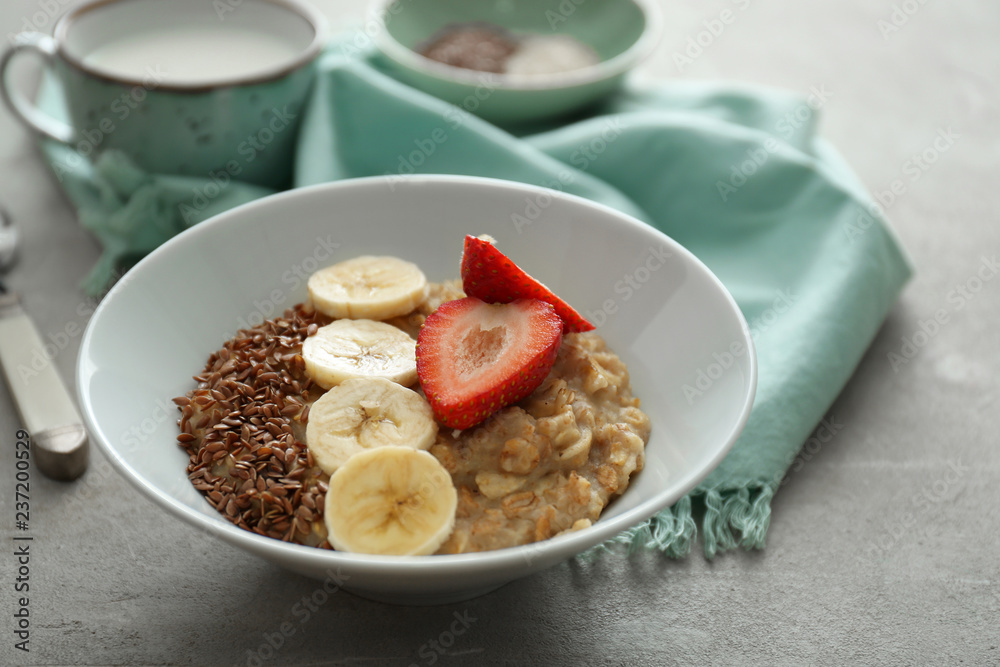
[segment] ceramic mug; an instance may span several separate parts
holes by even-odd
[[[53,36],[31,32],[18,34],[0,60],[0,95],[16,117],[37,134],[71,146],[88,158],[110,149],[121,151],[140,167],[152,173],[210,177],[223,171],[234,179],[277,188],[291,184],[295,144],[303,107],[315,77],[315,64],[327,34],[322,14],[298,0],[91,0],[70,10],[56,24]],[[65,97],[67,124],[31,103],[10,86],[8,70],[15,56],[26,51],[39,55],[55,75]]]

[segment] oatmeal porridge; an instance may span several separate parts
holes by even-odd
[[[548,373],[525,397],[496,410],[476,424],[461,430],[449,427],[439,417],[424,445],[411,445],[430,453],[447,473],[449,490],[456,498],[452,515],[429,550],[415,553],[458,553],[490,550],[531,543],[592,525],[610,501],[627,489],[631,476],[641,470],[651,422],[632,395],[626,366],[597,333],[586,331],[561,334]],[[337,320],[316,310],[310,300],[253,329],[242,330],[210,356],[193,389],[175,400],[180,411],[178,443],[189,453],[188,477],[225,518],[240,527],[271,538],[322,548],[342,548],[330,533],[330,511],[350,516],[352,509],[327,504],[332,474],[347,476],[347,463],[336,470],[311,449],[307,436],[311,411],[328,391],[320,386],[302,351],[306,341]],[[426,285],[423,300],[409,312],[385,319],[385,323],[417,340],[428,319],[444,305],[466,299],[461,280]],[[422,381],[402,390],[403,381],[392,386],[430,402]]]

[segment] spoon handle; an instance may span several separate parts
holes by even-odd
[[[77,478],[86,470],[88,459],[88,436],[75,404],[52,361],[45,353],[45,346],[37,329],[22,308],[15,293],[0,295],[0,363],[25,428],[31,436],[31,453],[40,472],[54,479],[69,481]]]

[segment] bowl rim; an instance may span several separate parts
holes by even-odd
[[[661,493],[607,520],[600,519],[590,527],[530,544],[483,552],[422,556],[398,556],[363,554],[322,549],[281,541],[242,529],[222,519],[198,511],[182,503],[140,475],[119,453],[99,427],[91,402],[88,381],[93,371],[88,363],[94,332],[104,313],[127,286],[130,274],[158,261],[177,247],[203,235],[216,226],[234,224],[252,209],[279,205],[287,199],[334,195],[340,190],[389,187],[382,175],[323,183],[274,194],[232,208],[187,229],[164,243],[141,260],[112,287],[95,310],[82,337],[76,368],[76,387],[84,420],[91,436],[112,464],[130,483],[170,512],[200,530],[264,557],[296,561],[304,567],[344,567],[363,574],[388,574],[402,568],[414,573],[430,574],[449,567],[456,573],[468,573],[538,560],[549,554],[565,559],[601,544],[670,506],[692,490],[716,468],[730,451],[747,423],[755,398],[758,376],[757,357],[749,326],[734,298],[714,273],[689,250],[656,228],[612,207],[581,197],[534,185],[499,179],[469,176],[424,174],[405,176],[393,186],[470,186],[508,189],[520,196],[544,194],[603,211],[618,219],[620,223],[657,236],[692,267],[703,272],[721,292],[732,314],[736,317],[748,351],[748,386],[738,418],[727,434],[726,440],[703,469],[692,472],[669,493]]]
[[[628,0],[642,12],[644,19],[643,30],[638,39],[623,52],[614,57],[586,67],[566,72],[513,79],[505,75],[456,67],[432,60],[421,55],[397,41],[391,34],[384,19],[387,8],[401,0],[369,0],[368,18],[377,26],[372,39],[381,52],[401,66],[449,82],[473,86],[482,86],[486,80],[492,88],[511,91],[528,91],[551,90],[580,87],[609,79],[625,73],[652,55],[662,38],[664,22],[662,10],[654,0]]]

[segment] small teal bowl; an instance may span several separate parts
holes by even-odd
[[[399,80],[497,124],[515,124],[555,117],[579,110],[602,99],[619,88],[628,72],[653,52],[662,30],[662,13],[653,0],[418,0],[374,0],[371,8],[372,18],[378,26],[374,39],[383,55],[386,68]],[[517,78],[454,67],[423,57],[416,50],[434,34],[450,25],[485,21],[518,34],[568,35],[593,48],[601,60],[596,65],[558,74]]]

